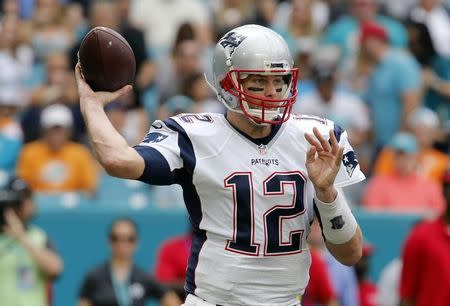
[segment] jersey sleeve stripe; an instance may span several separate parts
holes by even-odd
[[[143,157],[145,163],[145,167],[142,175],[137,179],[143,182],[156,185],[169,185],[174,183],[174,173],[170,170],[170,166],[164,156],[156,149],[151,147],[138,145],[133,148]]]
[[[195,294],[196,285],[195,282],[195,270],[198,264],[199,256],[201,250],[203,246],[207,239],[206,232],[207,231],[201,230],[194,232],[192,242],[188,265],[186,273],[186,282],[184,288],[186,292],[191,294]]]
[[[333,131],[335,136],[338,143],[340,142],[341,136],[344,132],[345,130],[340,126],[338,124],[334,123],[334,131]]]
[[[190,221],[194,228],[194,232],[186,275],[185,291],[189,293],[195,294],[196,285],[195,280],[195,273],[198,263],[200,252],[207,238],[206,235],[206,231],[199,228],[203,215],[202,216],[201,201],[193,181],[194,170],[196,165],[196,159],[193,145],[185,130],[173,119],[170,118],[164,121],[164,122],[167,127],[179,133],[178,142],[180,150],[180,155],[183,161],[183,168],[176,170],[176,180],[182,187],[186,207],[189,213]]]
[[[192,174],[194,170],[196,163],[196,159],[195,154],[192,143],[183,127],[178,124],[174,119],[169,118],[163,121],[167,127],[179,134],[178,143],[180,151],[180,155],[184,163],[183,168],[188,172]]]

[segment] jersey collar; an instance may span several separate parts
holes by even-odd
[[[276,136],[278,132],[284,124],[271,125],[271,130],[270,134],[262,138],[254,138],[243,132],[235,127],[228,121],[226,113],[225,115],[224,113],[224,117],[229,126],[235,131],[237,132],[248,140],[252,142],[257,145],[268,145],[271,140]]]

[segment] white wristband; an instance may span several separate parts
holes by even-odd
[[[355,233],[358,225],[348,205],[344,196],[339,189],[336,199],[331,203],[325,203],[321,201],[314,195],[314,203],[317,208],[316,213],[321,225],[324,238],[328,241],[334,244],[342,244],[349,241]]]

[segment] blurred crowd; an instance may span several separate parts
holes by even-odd
[[[286,39],[300,71],[298,100],[294,108],[295,113],[325,117],[334,121],[347,131],[362,170],[369,179],[346,191],[352,204],[374,211],[436,215],[444,213],[446,203],[441,187],[449,165],[450,141],[450,0],[440,0],[203,0],[2,0],[0,7],[0,182],[15,174],[27,181],[35,191],[44,193],[65,192],[80,192],[95,197],[103,172],[92,155],[79,107],[74,71],[79,47],[85,34],[94,26],[107,26],[121,33],[130,44],[136,57],[137,71],[132,93],[106,106],[105,110],[112,124],[131,145],[137,144],[144,138],[152,121],[185,112],[225,112],[224,107],[216,100],[205,79],[210,75],[212,51],[217,40],[230,29],[243,24],[254,23],[272,28]],[[364,264],[357,279],[352,281],[364,282]],[[372,249],[366,247],[365,254],[370,257]],[[345,272],[336,272],[337,277],[344,277]]]

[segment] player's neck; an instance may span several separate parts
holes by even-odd
[[[272,125],[259,125],[253,122],[243,114],[231,111],[227,111],[227,119],[231,125],[233,125],[235,128],[251,137],[256,139],[263,138],[269,135],[272,129]]]

